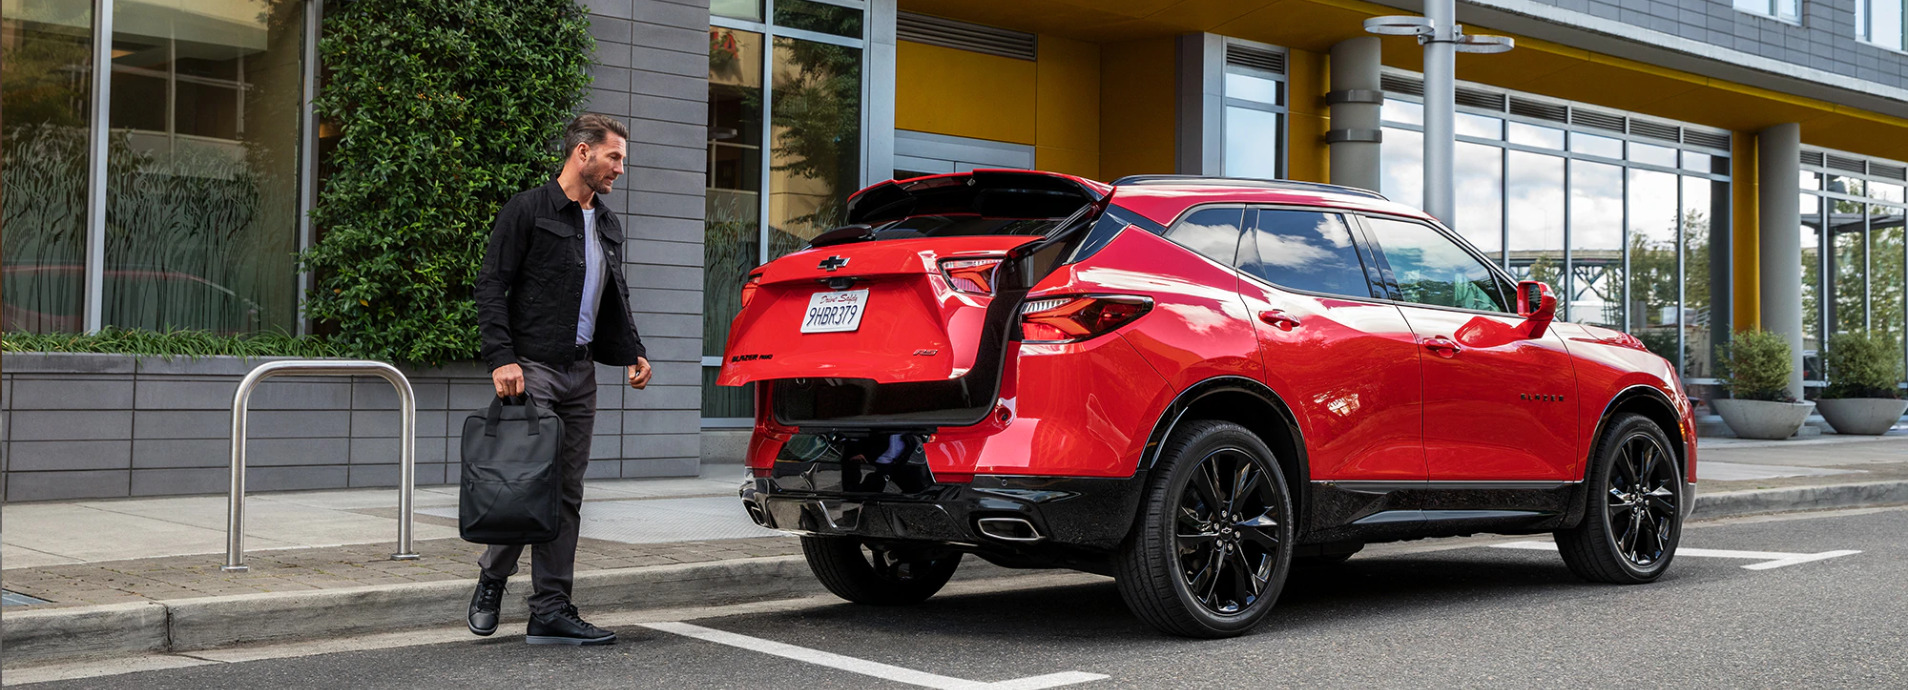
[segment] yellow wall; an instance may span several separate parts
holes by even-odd
[[[1100,53],[1102,87],[1100,93],[1100,164],[1102,179],[1109,181],[1133,174],[1169,174],[1175,172],[1176,83],[1174,38],[1159,38],[1103,44]]]
[[[1037,62],[901,41],[897,49],[896,128],[1034,146],[1036,168],[1091,177],[1100,176],[1101,136],[1100,45],[1051,36],[1040,36]]]
[[[1329,90],[1329,58],[1328,54],[1292,49],[1288,58],[1288,98],[1290,117],[1287,136],[1288,142],[1287,179],[1320,182],[1329,182],[1329,156],[1324,137],[1330,126],[1328,108],[1323,98]]]

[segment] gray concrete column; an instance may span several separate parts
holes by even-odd
[[[1803,317],[1801,305],[1801,276],[1799,186],[1799,123],[1786,123],[1766,128],[1758,133],[1757,167],[1758,209],[1759,289],[1762,329],[1785,336],[1791,345],[1793,367],[1789,384],[1790,394],[1799,400],[1803,397],[1802,374]]]
[[[1208,33],[1191,33],[1178,36],[1176,50],[1177,92],[1176,115],[1176,172],[1180,174],[1217,176],[1223,175],[1224,36]]]
[[[1330,183],[1373,190],[1380,189],[1381,110],[1383,99],[1381,83],[1381,40],[1374,35],[1345,40],[1334,45],[1330,52],[1330,91],[1327,95],[1332,128],[1327,134]]]

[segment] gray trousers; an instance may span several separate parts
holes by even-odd
[[[551,614],[570,602],[579,530],[584,476],[588,466],[596,407],[595,363],[585,357],[566,367],[553,366],[527,360],[520,360],[526,391],[537,405],[550,407],[563,423],[563,435],[556,462],[562,477],[562,510],[558,536],[553,542],[531,546],[533,594],[527,599],[530,610],[536,614]],[[479,565],[486,578],[504,579],[516,573],[524,545],[490,545],[479,559]]]

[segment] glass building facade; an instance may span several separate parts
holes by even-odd
[[[1729,291],[1728,252],[1715,249],[1728,238],[1730,202],[1729,133],[1498,90],[1460,86],[1455,157],[1457,200],[1455,230],[1520,279],[1542,280],[1560,291],[1563,318],[1623,330],[1639,337],[1650,349],[1676,364],[1686,378],[1700,382],[1714,376],[1715,349],[1729,334],[1728,311],[1717,304]],[[1382,192],[1401,203],[1422,206],[1422,108],[1416,74],[1387,74],[1382,151]]]
[[[867,9],[863,3],[804,0],[717,0],[711,7],[709,69],[707,189],[704,251],[702,415],[706,426],[746,425],[752,415],[753,385],[736,388],[715,386],[730,322],[739,311],[739,291],[750,269],[803,247],[809,239],[839,224],[847,196],[862,186]]]
[[[1908,244],[1904,244],[1904,189],[1904,170],[1900,165],[1832,152],[1805,149],[1802,158],[1799,243],[1802,264],[1803,362],[1804,379],[1811,385],[1821,385],[1833,374],[1824,370],[1821,357],[1829,337],[1839,333],[1873,331],[1904,344],[1904,292],[1908,287],[1903,267],[1908,258]]]
[[[96,326],[157,329],[179,328],[228,333],[299,330],[296,256],[300,247],[303,139],[309,56],[306,3],[259,0],[113,0],[110,36],[98,36],[94,3],[69,0],[6,0],[0,12],[0,104],[4,112],[4,274],[5,307],[0,330],[71,333]]]

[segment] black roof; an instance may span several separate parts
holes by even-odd
[[[1112,186],[1179,185],[1208,185],[1345,194],[1389,201],[1385,196],[1371,190],[1339,185],[1298,181],[1216,177],[1193,175],[1155,175],[1128,175],[1112,182]]]

